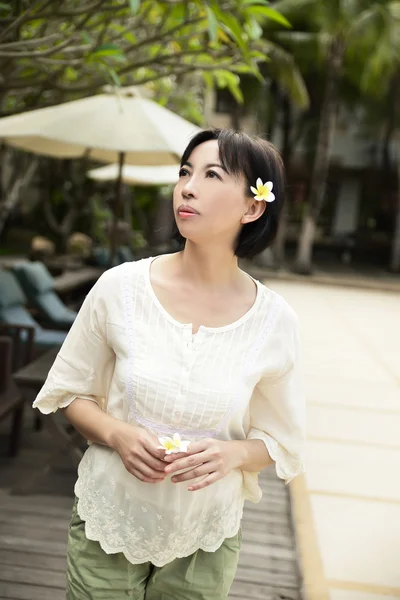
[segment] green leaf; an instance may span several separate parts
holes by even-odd
[[[239,104],[243,104],[244,100],[242,92],[240,88],[240,83],[235,82],[231,81],[228,81],[227,86],[227,87],[233,96]]]
[[[129,42],[132,44],[136,44],[137,43],[137,39],[135,35],[134,34],[130,32],[126,32],[123,37]]]
[[[129,2],[130,8],[132,13],[135,14],[139,11],[141,2],[141,0],[129,0]]]
[[[258,22],[254,17],[251,17],[245,24],[244,26],[251,39],[254,40],[258,39],[262,36],[263,32],[262,28]]]
[[[5,4],[7,3],[0,2],[0,9],[9,12],[11,12],[12,8],[10,4]]]
[[[82,31],[81,33],[83,41],[87,44],[92,44],[93,40],[86,31]]]
[[[236,43],[239,48],[242,52],[246,60],[249,60],[249,49],[244,37],[244,33],[241,25],[239,21],[236,17],[231,14],[223,12],[222,10],[214,6],[214,11],[220,23],[224,25],[227,32],[233,39]]]
[[[66,78],[70,81],[76,81],[78,78],[78,71],[74,68],[70,66],[67,66],[65,70],[65,74]]]
[[[265,6],[252,6],[249,10],[250,14],[256,15],[263,16],[269,19],[286,27],[290,28],[291,26],[290,22],[286,19],[283,15],[272,8]]]
[[[208,21],[208,28],[210,40],[213,42],[217,41],[217,36],[218,28],[219,26],[218,21],[212,9],[207,5],[206,5],[205,9],[206,9]]]
[[[107,53],[111,53],[116,52],[121,53],[120,47],[115,44],[109,43],[104,43],[96,48],[95,51],[96,54]]]
[[[215,71],[216,78],[218,87],[224,88],[228,88],[231,93],[238,103],[243,104],[244,100],[242,92],[240,88],[240,80],[239,76],[234,73],[230,72],[226,70],[219,70]]]
[[[96,60],[100,58],[111,58],[116,61],[123,63],[127,63],[127,59],[121,50],[116,44],[107,43],[100,46],[92,53],[91,57]]]
[[[214,79],[212,73],[208,72],[209,71],[204,71],[202,75],[208,89],[211,90],[214,88]]]
[[[119,77],[115,70],[113,68],[107,67],[108,72],[112,80],[117,87],[121,87],[121,82]]]

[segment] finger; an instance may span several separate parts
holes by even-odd
[[[166,465],[164,461],[159,459],[155,458],[150,453],[143,449],[143,453],[141,453],[140,459],[146,464],[153,469],[160,472],[164,472]]]
[[[139,472],[144,478],[158,480],[156,481],[161,481],[166,477],[165,473],[155,470],[150,467],[145,463],[141,461],[136,460],[128,463],[128,470],[132,472],[134,470]]]
[[[208,486],[222,478],[222,477],[223,476],[216,472],[212,473],[211,473],[201,481],[197,483],[193,484],[188,487],[188,491],[196,491],[204,488]]]
[[[141,481],[147,483],[157,483],[161,481],[162,480],[149,478],[146,477],[141,473],[135,469],[130,473],[134,476]]]
[[[157,437],[149,432],[143,429],[139,438],[140,445],[148,452],[154,457],[162,460],[165,456],[165,449],[159,447],[160,443]]]
[[[188,454],[187,452],[181,452],[177,453],[173,453],[169,455],[166,455],[164,459],[164,462],[168,462],[171,463],[176,461],[177,460],[185,457],[189,455]]]
[[[196,467],[195,468],[175,476],[171,479],[173,483],[177,483],[185,481],[189,481],[205,475],[209,475],[211,473],[215,471],[215,467],[211,466],[211,463],[207,463],[207,464]]]
[[[153,440],[146,440],[143,444],[143,446],[147,452],[153,456],[155,458],[159,460],[164,460],[166,453],[165,449],[161,448],[160,449],[157,445],[158,440],[154,443]]]
[[[215,440],[207,438],[195,442],[191,442],[189,446],[188,447],[187,454],[190,455],[199,453],[204,451],[208,449],[210,445],[210,443],[214,443],[216,441]]]
[[[193,468],[201,464],[209,462],[206,452],[200,452],[202,453],[190,456],[177,460],[173,463],[165,467],[165,473],[170,474],[176,472],[176,471]]]

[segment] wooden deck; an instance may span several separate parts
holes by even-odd
[[[50,441],[45,431],[33,432],[31,425],[31,415],[28,414],[23,448],[18,458],[11,460],[5,457],[6,440],[4,435],[6,422],[0,431],[0,599],[5,600],[65,600],[65,565],[66,541],[72,503],[75,474],[67,456],[61,459],[54,470],[42,480],[29,496],[10,496],[7,489],[31,470],[33,463],[43,460]],[[236,577],[230,596],[231,600],[301,600],[300,588],[301,582],[297,564],[295,544],[291,522],[288,490],[270,468],[262,475],[261,482],[264,493],[263,500],[257,505],[246,503],[243,525],[243,541],[240,562]]]

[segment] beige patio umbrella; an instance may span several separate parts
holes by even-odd
[[[114,222],[111,244],[111,256],[115,253],[115,238],[121,195],[122,170],[124,164],[143,165],[175,165],[190,139],[199,129],[194,125],[151,100],[139,97],[132,88],[126,88],[54,106],[36,110],[0,119],[0,136],[6,143],[18,148],[44,155],[63,158],[77,158],[86,156],[101,162],[118,163],[118,176],[116,180],[116,198],[114,210]]]
[[[127,184],[132,185],[146,186],[176,184],[179,176],[179,164],[174,165],[162,166],[140,166],[124,165],[122,171],[122,181]],[[90,170],[87,172],[88,177],[97,181],[105,182],[110,181],[116,181],[118,177],[119,171],[118,165],[114,164]]]

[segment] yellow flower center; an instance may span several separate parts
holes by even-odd
[[[167,450],[173,450],[176,446],[172,440],[165,440],[163,443],[164,448]]]

